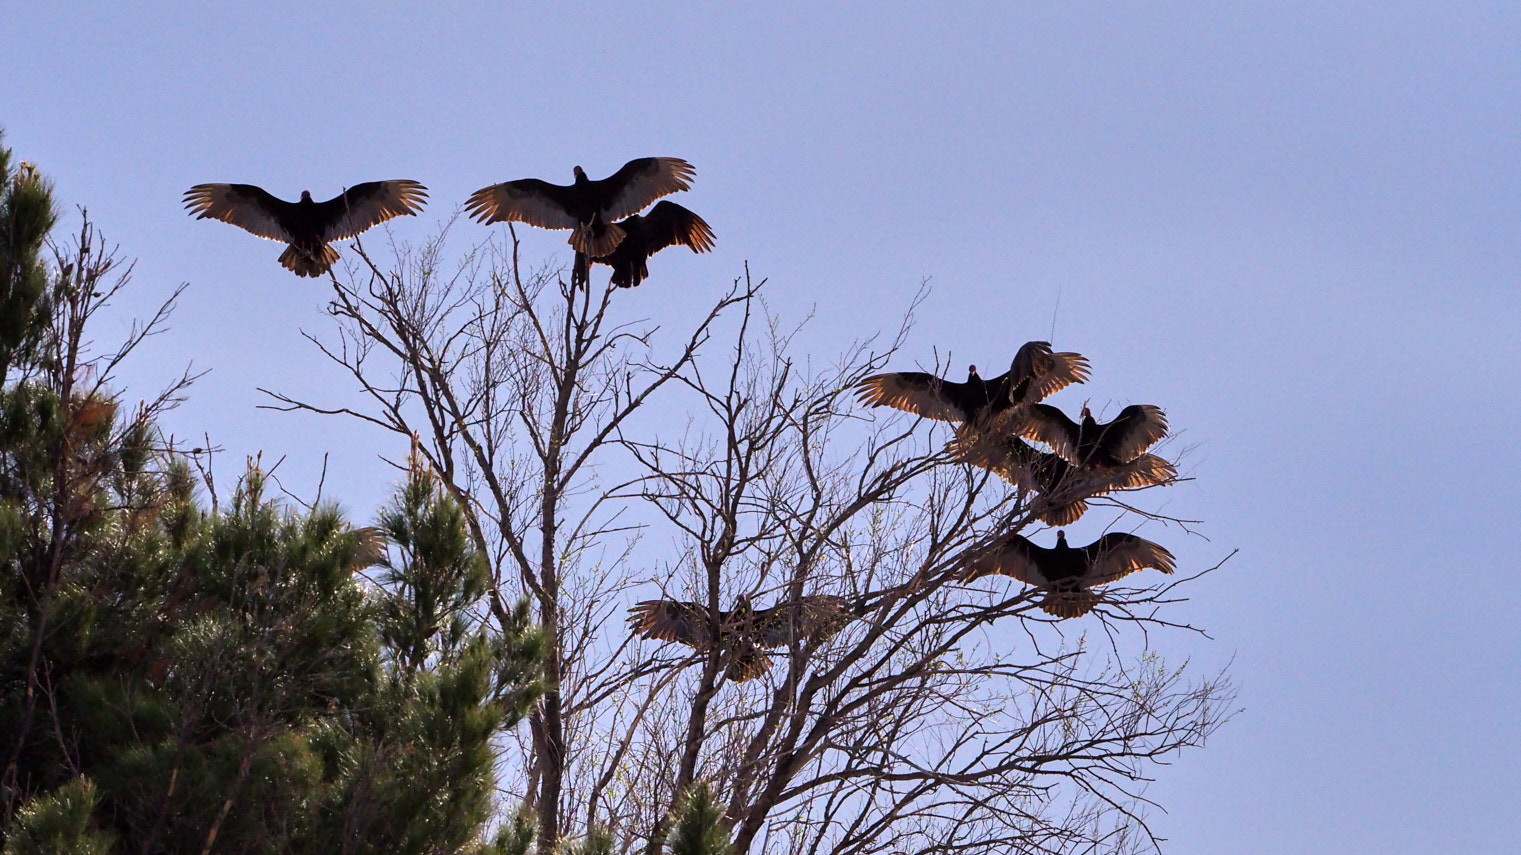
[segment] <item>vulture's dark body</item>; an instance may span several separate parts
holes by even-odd
[[[690,210],[669,201],[661,201],[654,206],[647,215],[634,214],[616,224],[624,231],[624,237],[611,254],[592,259],[594,263],[612,267],[611,284],[617,287],[637,287],[648,275],[647,260],[656,252],[674,245],[684,245],[699,253],[710,251],[713,245],[713,233],[707,223]]]
[[[331,199],[318,203],[304,190],[298,202],[284,201],[256,186],[245,184],[200,184],[185,193],[186,207],[199,218],[213,218],[232,224],[260,237],[290,244],[280,258],[281,264],[302,277],[315,277],[325,273],[340,256],[329,244],[333,241],[351,238],[382,222],[401,215],[414,215],[423,208],[427,189],[415,181],[403,179],[360,183]]]
[[[680,158],[648,157],[631,160],[607,179],[591,180],[580,166],[575,166],[572,185],[559,185],[532,178],[510,181],[482,188],[471,195],[464,206],[467,213],[482,223],[516,221],[547,229],[573,229],[570,244],[589,259],[610,255],[626,237],[617,221],[636,214],[664,196],[688,189],[696,170]]]
[[[1060,618],[1076,617],[1087,613],[1101,600],[1089,587],[1112,582],[1145,568],[1152,568],[1172,574],[1176,560],[1165,548],[1130,533],[1111,532],[1085,547],[1073,548],[1067,542],[1064,531],[1058,531],[1058,543],[1052,548],[1042,547],[1018,534],[1005,534],[973,556],[964,575],[969,580],[992,574],[1006,575],[1048,590],[1039,607]]]
[[[1073,422],[1058,408],[1043,404],[1035,404],[1013,414],[1013,432],[1025,438],[1045,443],[1058,455],[1070,463],[1084,467],[1111,468],[1121,467],[1134,460],[1167,434],[1167,421],[1161,410],[1151,405],[1132,405],[1125,407],[1112,422],[1101,423],[1094,419],[1089,409],[1084,407],[1080,422]]]
[[[860,382],[859,398],[869,406],[889,406],[927,418],[983,427],[1002,414],[1029,402],[1041,400],[1069,384],[1083,382],[1088,376],[1088,361],[1076,353],[1054,353],[1047,342],[1028,342],[1019,349],[1008,371],[990,380],[984,380],[973,365],[969,369],[967,381],[959,383],[924,372],[903,372],[875,375]]]

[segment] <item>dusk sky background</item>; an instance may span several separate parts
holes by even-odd
[[[509,11],[506,4],[262,4],[10,3],[0,29],[4,142],[51,177],[73,230],[80,205],[136,266],[134,283],[95,334],[107,343],[186,282],[172,325],[122,374],[128,400],[153,393],[189,364],[211,371],[165,426],[183,438],[213,437],[227,481],[261,448],[291,490],[310,494],[330,453],[326,492],[363,520],[386,500],[397,476],[376,459],[406,455],[396,439],[348,422],[264,411],[257,386],[337,400],[349,387],[299,335],[330,331],[326,282],[296,279],[275,263],[282,247],[183,213],[180,195],[196,182],[248,182],[292,200],[305,188],[322,200],[359,181],[415,177],[430,188],[427,211],[391,224],[398,240],[427,238],[475,188],[524,176],[569,183],[574,164],[603,177],[634,156],[681,156],[697,166],[694,188],[677,199],[710,222],[719,241],[709,256],[671,249],[651,260],[651,280],[622,299],[630,318],[679,316],[711,300],[749,264],[780,318],[814,316],[803,341],[825,363],[853,340],[894,329],[926,277],[932,286],[904,352],[910,361],[1003,366],[1021,342],[1043,338],[1092,360],[1093,381],[1059,398],[1065,407],[1153,403],[1165,408],[1194,481],[1170,488],[1168,512],[1201,521],[1202,538],[1151,528],[1191,571],[1241,553],[1195,586],[1176,614],[1212,634],[1157,636],[1159,651],[1206,674],[1229,663],[1243,710],[1208,743],[1158,770],[1152,826],[1170,853],[1521,852],[1521,577],[1514,547],[1521,524],[1521,394],[1521,6],[1512,3],[1030,4],[746,4],[694,10],[652,2]],[[532,263],[566,257],[564,234],[520,231]],[[452,238],[461,249],[489,231],[462,221]],[[1072,533],[1083,544],[1103,526],[1085,519]]]

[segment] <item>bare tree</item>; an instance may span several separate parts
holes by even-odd
[[[1032,523],[1030,497],[943,451],[945,436],[905,417],[873,418],[853,405],[854,385],[892,360],[908,326],[877,352],[866,338],[821,369],[794,353],[796,332],[766,312],[748,272],[718,296],[691,329],[668,343],[652,322],[622,319],[639,294],[559,278],[550,268],[524,273],[516,240],[487,242],[446,266],[447,227],[421,249],[395,248],[395,263],[382,266],[359,247],[359,266],[333,281],[337,337],[308,336],[355,380],[366,403],[342,408],[273,394],[279,407],[356,417],[407,438],[467,509],[478,546],[495,558],[493,609],[501,618],[525,595],[550,636],[549,691],[531,718],[529,739],[503,742],[506,792],[534,811],[541,852],[581,829],[608,828],[622,851],[661,851],[671,809],[695,782],[711,782],[732,826],[736,851],[813,853],[1079,851],[1157,844],[1145,826],[1144,784],[1157,761],[1201,742],[1228,716],[1232,688],[1222,675],[1197,680],[1165,665],[1151,643],[1156,631],[1198,631],[1167,619],[1178,585],[1109,588],[1092,617],[1061,624],[1036,609],[1038,595],[1003,577],[962,583],[967,552]],[[623,610],[652,589],[712,615],[711,639],[723,637],[718,616],[736,602],[802,603],[805,596],[830,595],[847,601],[849,624],[833,634],[806,631],[800,620],[768,657],[762,678],[735,683],[722,642],[690,649],[631,638]],[[1112,497],[1091,502],[1124,512],[1130,505]],[[1175,522],[1137,511],[1126,519]]]

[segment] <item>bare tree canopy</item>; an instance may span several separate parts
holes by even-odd
[[[1143,566],[1172,571],[1171,553],[1138,537],[1114,531],[1079,552],[1086,564],[1048,560],[1019,534],[1065,507],[1105,507],[1138,526],[1185,533],[1189,526],[1107,495],[1176,481],[1176,467],[1127,437],[1125,467],[1098,468],[1086,455],[971,460],[927,421],[863,409],[855,399],[996,432],[984,409],[1016,412],[1091,374],[1087,360],[1036,341],[1021,349],[1008,374],[958,385],[930,372],[890,374],[917,302],[893,340],[861,339],[823,363],[795,351],[797,329],[768,314],[747,270],[677,334],[639,319],[638,292],[586,287],[519,264],[517,239],[480,245],[455,266],[444,261],[450,229],[382,264],[361,248],[359,276],[334,280],[335,333],[311,340],[353,379],[365,403],[339,407],[273,393],[277,407],[354,417],[389,431],[419,454],[464,507],[479,550],[491,557],[493,610],[526,595],[548,636],[548,686],[524,735],[503,736],[503,802],[530,811],[538,846],[605,831],[617,852],[662,852],[673,830],[672,811],[695,786],[710,786],[736,853],[964,853],[1121,851],[1156,847],[1145,823],[1145,785],[1158,762],[1202,742],[1230,715],[1230,681],[1162,663],[1162,639],[1199,630],[1168,618],[1182,587],[1212,567],[1166,579],[1126,575]],[[985,573],[1012,574],[1032,587],[968,579]],[[1087,448],[1086,432],[1067,444]]]

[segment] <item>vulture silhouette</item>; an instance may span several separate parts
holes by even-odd
[[[715,620],[706,605],[691,602],[656,600],[640,602],[630,609],[629,622],[634,633],[646,638],[683,644],[703,652],[717,647],[723,650],[726,662],[726,679],[742,682],[761,676],[772,666],[763,650],[786,647],[792,643],[827,638],[853,619],[847,599],[829,595],[802,596],[797,603],[784,602],[766,609],[754,610],[747,596],[741,596],[733,611],[719,610]]]
[[[714,244],[714,235],[708,224],[693,212],[673,202],[660,201],[645,215],[635,214],[615,224],[624,232],[624,238],[610,254],[590,259],[594,263],[612,267],[611,284],[618,287],[632,288],[638,286],[648,275],[647,261],[656,252],[674,245],[683,245],[700,254],[711,250]]]
[[[1054,454],[1038,450],[1017,437],[998,433],[961,430],[950,446],[955,459],[993,472],[1023,490],[1039,494],[1039,499],[1030,504],[1034,518],[1053,526],[1066,526],[1080,519],[1088,508],[1087,499],[1123,490],[1133,490],[1167,483],[1177,478],[1177,471],[1171,463],[1153,454],[1141,454],[1128,462],[1112,466],[1095,464],[1079,467]]]
[[[290,244],[279,260],[283,266],[302,277],[317,277],[328,271],[340,256],[329,244],[333,241],[353,238],[376,225],[401,215],[416,215],[427,201],[426,188],[416,181],[405,179],[359,183],[333,198],[318,204],[307,190],[296,203],[284,201],[251,184],[198,184],[184,194],[185,207],[199,219],[211,218],[230,223],[260,237]]]
[[[981,426],[1000,414],[1024,404],[1039,401],[1071,384],[1084,382],[1090,374],[1089,362],[1077,353],[1053,352],[1050,343],[1033,340],[1022,346],[1014,357],[1009,371],[985,382],[974,365],[970,366],[967,382],[960,383],[922,372],[885,373],[865,378],[857,386],[861,403],[871,406],[888,406],[926,418]]]
[[[573,229],[569,244],[590,259],[611,255],[625,237],[625,229],[618,221],[634,215],[666,195],[689,189],[695,169],[684,159],[665,157],[648,157],[632,160],[608,178],[592,181],[580,166],[574,167],[574,183],[569,186],[552,184],[538,179],[521,179],[488,186],[473,193],[464,205],[467,213],[481,223],[516,221],[545,229]]]
[[[1068,545],[1064,531],[1058,531],[1057,546],[1048,549],[1010,532],[975,554],[963,576],[967,581],[993,574],[1010,576],[1031,585],[1048,589],[1039,608],[1059,618],[1073,618],[1087,613],[1102,599],[1089,588],[1117,580],[1146,568],[1153,568],[1170,575],[1175,569],[1175,557],[1160,545],[1128,533],[1108,533],[1086,547],[1075,548]]]
[[[1115,419],[1107,423],[1098,423],[1087,406],[1082,407],[1081,422],[1074,422],[1055,406],[1034,404],[1011,412],[1002,426],[1006,431],[1027,439],[1043,443],[1064,460],[1077,466],[1112,468],[1131,462],[1166,436],[1168,427],[1164,413],[1157,407],[1150,405],[1131,405],[1124,408]]]

